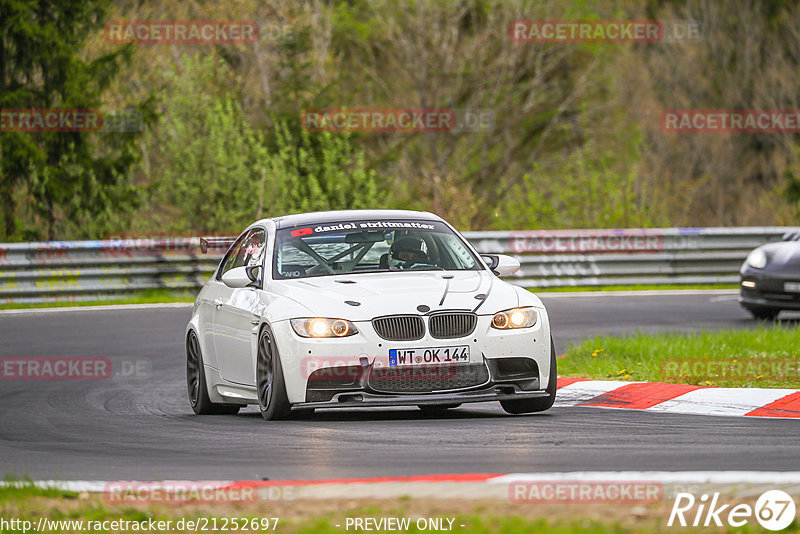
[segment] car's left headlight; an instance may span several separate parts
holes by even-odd
[[[292,327],[296,334],[302,337],[313,338],[347,337],[359,332],[351,322],[344,319],[314,318],[298,318],[290,321]]]
[[[533,307],[525,307],[511,309],[499,312],[495,314],[492,320],[492,327],[498,329],[512,329],[532,327],[537,323],[537,313]]]
[[[768,259],[766,253],[761,249],[755,249],[748,255],[747,259],[747,263],[752,267],[758,269],[762,269],[768,264]]]

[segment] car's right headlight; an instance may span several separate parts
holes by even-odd
[[[768,264],[768,259],[766,253],[761,249],[754,249],[748,256],[746,261],[748,265],[754,268],[758,269],[762,269]]]
[[[296,319],[291,319],[290,323],[295,333],[302,337],[313,338],[346,337],[358,333],[356,327],[349,321],[342,319],[316,318],[300,318]]]
[[[492,327],[500,330],[507,329],[527,328],[535,325],[537,320],[537,315],[534,307],[525,307],[523,308],[516,308],[499,312],[494,315],[491,324]]]

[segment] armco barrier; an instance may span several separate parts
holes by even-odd
[[[707,228],[470,232],[464,234],[481,253],[509,253],[521,262],[521,270],[510,280],[525,287],[592,286],[606,285],[736,283],[738,270],[749,251],[762,244],[780,240],[784,233],[799,230],[793,227],[749,227],[745,228]],[[198,238],[177,238],[173,239],[130,239],[90,241],[0,244],[0,302],[39,302],[55,300],[85,300],[123,296],[137,290],[161,288],[194,290],[200,287],[211,274],[224,251],[214,249],[202,255]]]

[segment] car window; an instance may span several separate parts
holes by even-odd
[[[291,227],[278,230],[276,237],[273,273],[274,279],[287,279],[340,274],[410,270],[478,270],[482,268],[474,254],[467,248],[462,239],[443,223],[436,221],[381,220],[377,221],[362,221],[332,222],[311,227]]]
[[[216,278],[220,280],[223,274],[232,268],[233,264],[236,259],[237,254],[240,247],[246,235],[243,235],[238,238],[230,248],[223,259],[220,265]]]
[[[254,228],[239,238],[231,248],[221,264],[218,274],[217,279],[221,279],[222,275],[233,268],[247,266],[262,265],[266,248],[266,234],[264,230],[260,228]]]
[[[458,270],[463,269],[475,269],[477,262],[473,255],[455,235],[449,234],[442,234],[435,237],[443,242],[439,248],[446,254],[450,256],[450,260],[454,266],[453,268]]]
[[[236,266],[252,266],[263,265],[263,261],[266,248],[266,233],[261,228],[256,228],[249,234],[243,242],[242,246],[237,256],[237,261],[241,261],[241,265]]]

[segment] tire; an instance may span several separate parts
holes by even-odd
[[[259,335],[256,372],[258,404],[262,417],[266,420],[275,420],[288,419],[291,414],[291,408],[287,397],[283,373],[279,355],[274,339],[274,335],[269,326],[264,325]]]
[[[545,391],[549,394],[547,397],[528,399],[511,400],[499,401],[502,407],[508,414],[520,414],[545,411],[549,409],[553,406],[555,400],[557,387],[557,362],[554,344],[551,336],[551,348],[550,371],[549,383]]]
[[[775,320],[779,314],[780,310],[772,308],[755,308],[749,310],[751,314],[755,320]]]
[[[187,383],[190,404],[195,414],[200,415],[236,415],[242,406],[221,404],[211,402],[209,395],[200,346],[195,332],[191,331],[187,339],[186,353],[187,357],[187,365],[186,369]]]
[[[418,407],[423,413],[428,414],[445,414],[448,410],[457,408],[461,406],[461,403],[454,403],[452,404],[430,405],[418,405]]]

